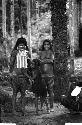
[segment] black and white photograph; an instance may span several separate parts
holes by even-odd
[[[82,125],[82,0],[0,0],[0,125]]]

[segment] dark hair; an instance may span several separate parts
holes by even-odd
[[[51,41],[47,39],[43,41],[43,44],[41,48],[42,51],[45,50],[44,45],[47,41],[48,42],[50,46],[50,50],[52,50],[52,48]]]
[[[33,61],[32,61],[34,65],[34,67],[33,68],[37,69],[40,65],[40,61],[37,59],[33,59]]]
[[[19,37],[16,43],[16,45],[15,45],[13,50],[17,50],[17,48],[20,44],[24,44],[22,45],[26,46],[26,50],[30,51],[29,50],[29,49],[27,45],[27,42],[25,38],[21,37],[20,39]]]

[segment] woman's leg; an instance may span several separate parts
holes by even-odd
[[[14,114],[16,113],[16,99],[17,93],[13,91],[15,90],[13,90],[12,103],[12,107],[13,105],[12,109]]]
[[[16,102],[17,90],[17,84],[16,86],[17,82],[17,79],[15,78],[13,78],[12,83],[13,92],[12,101],[12,110],[15,115],[16,113]]]
[[[23,93],[21,94],[22,104],[22,115],[26,114],[25,113],[25,94]]]
[[[41,110],[42,109],[44,101],[45,100],[44,97],[40,97],[41,106]]]
[[[38,114],[38,96],[36,94],[35,98],[35,102],[36,114]]]
[[[1,111],[1,103],[0,106],[0,123],[2,123],[1,116],[2,112]],[[0,101],[1,101],[1,100],[0,99]]]
[[[28,84],[25,79],[26,78],[21,78],[20,81],[21,79],[20,84],[21,97],[22,107],[22,112],[24,116],[25,113],[25,92],[27,88],[28,90],[27,85]]]
[[[53,84],[54,80],[53,79],[49,79],[47,84],[49,96],[50,103],[50,107],[52,110],[53,107],[54,99],[53,86],[54,82]]]

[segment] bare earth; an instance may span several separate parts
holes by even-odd
[[[19,125],[19,124],[23,125],[21,124],[32,125],[30,124],[35,125],[57,125],[58,121],[54,119],[56,118],[57,120],[57,116],[58,117],[62,115],[64,115],[69,111],[61,105],[57,103],[54,103],[54,112],[48,113],[47,112],[45,108],[46,108],[45,105],[43,111],[39,111],[39,112],[38,116],[35,111],[35,107],[32,105],[31,104],[25,107],[26,109],[26,115],[24,116],[20,116],[20,112],[19,115],[15,116],[12,116],[12,113],[8,114],[4,114],[6,115],[3,117],[2,116],[3,122],[8,122],[8,123],[12,122],[13,123],[17,123]]]
[[[2,121],[5,123],[16,123],[18,125],[66,125],[64,124],[69,122],[76,123],[81,123],[82,121],[82,115],[80,114],[81,115],[75,114],[71,115],[69,112],[68,108],[67,110],[63,105],[60,104],[62,103],[54,103],[54,112],[48,113],[47,113],[45,104],[43,110],[44,111],[39,110],[39,114],[37,115],[35,111],[35,108],[34,103],[32,103],[28,102],[25,108],[26,109],[26,113],[25,116],[21,116],[19,112],[18,115],[14,115],[11,113],[5,113],[3,117],[3,113],[2,116]],[[28,94],[27,95],[28,98],[30,95],[30,98],[32,98],[31,96],[32,95]],[[12,95],[12,92],[9,93]],[[8,91],[7,89],[4,90]],[[20,95],[19,93],[18,98]],[[39,108],[40,110],[40,105]]]

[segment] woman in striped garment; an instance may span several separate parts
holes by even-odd
[[[18,39],[14,48],[11,54],[10,61],[10,66],[11,82],[13,90],[13,95],[12,99],[13,111],[14,114],[17,114],[16,109],[16,97],[18,92],[22,93],[21,94],[22,109],[21,111],[23,114],[24,116],[25,108],[25,90],[28,88],[30,81],[29,79],[31,78],[30,75],[30,56],[29,51],[26,40],[26,39],[22,37]]]

